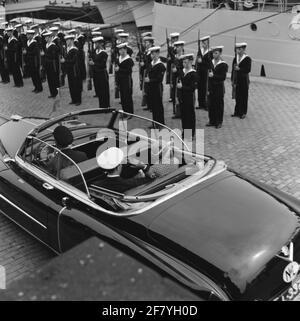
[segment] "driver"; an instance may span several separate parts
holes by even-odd
[[[72,132],[66,127],[61,125],[56,127],[53,133],[57,148],[59,149],[76,163],[82,162],[88,159],[87,155],[83,152],[71,149],[70,146],[73,142],[74,138]],[[69,160],[65,157],[61,157],[61,153],[55,153],[54,157],[48,162],[47,166],[51,172],[56,172],[57,168],[60,163],[60,168],[64,168],[71,165]]]
[[[150,165],[138,165],[143,172],[142,176],[130,178],[124,178],[120,176],[122,169],[122,163],[124,159],[124,154],[122,150],[116,147],[111,147],[106,150],[100,154],[97,158],[97,162],[100,168],[101,168],[107,172],[106,178],[95,182],[94,184],[100,187],[106,188],[106,189],[122,193],[130,189],[141,185],[149,182],[156,177],[151,168]]]

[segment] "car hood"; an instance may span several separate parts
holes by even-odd
[[[245,291],[247,284],[252,281],[270,260],[294,235],[299,227],[299,218],[291,209],[278,199],[252,183],[232,173],[228,172],[219,179],[203,187],[199,186],[191,189],[190,193],[173,205],[161,212],[151,223],[149,227],[149,234],[158,241],[164,241],[175,250],[180,251],[183,257],[194,257],[201,258],[210,266],[222,272],[224,279],[228,278],[241,292]]]

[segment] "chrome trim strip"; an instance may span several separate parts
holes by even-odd
[[[59,212],[57,222],[57,232],[58,248],[60,253],[62,253],[61,245],[60,232],[60,217],[63,212],[67,207],[66,206],[62,208]]]
[[[22,209],[5,197],[1,194],[0,193],[0,198],[1,198],[8,203],[17,209],[17,210],[21,212],[26,216],[35,222],[35,223],[39,224],[42,228],[47,229],[47,227],[43,224],[34,218]]]

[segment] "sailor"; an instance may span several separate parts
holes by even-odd
[[[243,42],[235,44],[236,52],[236,56],[233,61],[232,66],[232,74],[231,78],[232,82],[234,81],[236,82],[231,85],[236,86],[235,91],[235,98],[236,102],[234,114],[230,116],[234,117],[238,117],[244,119],[246,116],[248,108],[248,104],[249,78],[249,74],[251,71],[251,65],[252,61],[250,57],[245,52],[247,45],[247,43]],[[235,74],[236,77],[234,77],[234,72]]]
[[[131,57],[133,53],[133,51],[131,47],[130,47],[128,43],[129,41],[129,33],[121,32],[123,33],[118,33],[118,36],[120,40],[120,43],[127,43],[127,54]]]
[[[148,105],[150,110],[152,110],[153,116],[153,120],[163,124],[165,124],[164,116],[163,97],[163,84],[162,84],[164,76],[166,69],[165,65],[161,62],[160,57],[160,46],[155,46],[148,49],[151,55],[152,60],[149,67],[148,75],[145,79],[145,83],[148,83]]]
[[[198,107],[195,109],[202,109],[207,110],[207,96],[208,90],[207,92],[208,82],[208,72],[211,66],[211,52],[209,49],[209,44],[210,36],[207,36],[200,38],[200,48],[201,52],[198,52],[196,60],[196,69],[198,77]]]
[[[64,63],[66,70],[68,80],[70,95],[72,100],[71,100],[70,104],[75,104],[75,106],[81,105],[82,99],[81,97],[82,93],[82,78],[80,72],[78,60],[78,50],[74,43],[75,36],[69,33],[65,38],[67,46],[67,50],[66,57],[61,59],[61,63]]]
[[[17,39],[13,36],[13,29],[14,28],[10,27],[6,29],[6,31],[8,36],[7,45],[7,52],[6,50],[7,57],[8,69],[12,74],[14,81],[15,87],[23,87],[23,80],[20,67],[20,63],[19,58],[20,60],[19,49],[19,43]]]
[[[36,39],[33,38],[35,33],[35,31],[30,29],[31,30],[27,30],[26,34],[28,39],[26,49],[23,51],[26,55],[26,64],[28,65],[28,69],[34,86],[33,92],[38,93],[42,92],[43,90],[40,74],[40,49]]]
[[[172,102],[174,94],[173,95],[172,78],[172,65],[175,58],[176,52],[175,45],[174,47],[174,42],[177,42],[179,39],[180,33],[176,32],[174,32],[169,35],[170,40],[170,44],[168,49],[167,58],[166,84],[170,84],[170,97],[169,102]]]
[[[87,38],[88,44],[88,61],[91,61],[95,52],[95,43],[93,43],[93,39],[98,37],[102,37],[102,32],[97,30],[101,29],[98,26],[97,28],[93,28],[91,33],[91,37],[88,36]],[[88,70],[89,77],[93,79],[94,85],[95,95],[92,97],[98,97],[98,88],[100,87],[95,84],[95,79],[93,76],[93,66],[91,65],[89,65],[89,72]],[[97,82],[97,79],[96,80]]]
[[[228,65],[222,58],[222,53],[224,46],[216,46],[211,48],[213,57],[212,62],[212,69],[210,70],[208,75],[209,79],[208,88],[209,94],[208,98],[209,104],[209,123],[206,124],[206,126],[214,126],[217,128],[221,128],[222,126],[224,110],[224,98],[225,90],[224,83],[228,69]]]
[[[195,100],[194,93],[197,86],[197,74],[193,67],[194,54],[185,54],[180,57],[183,63],[183,73],[181,79],[181,81],[177,84],[177,88],[181,89],[181,106],[180,104],[181,112],[181,118],[182,122],[183,134],[182,138],[187,139],[192,139],[195,134],[195,127],[196,123],[195,118],[195,108],[194,104]]]
[[[47,98],[54,98],[58,95],[58,90],[56,90],[60,87],[59,80],[59,48],[55,43],[53,40],[52,32],[50,31],[45,33],[44,32],[45,41],[46,39],[45,58],[45,69],[49,88],[50,94],[51,95]]]
[[[109,82],[109,78],[107,70],[107,63],[108,55],[105,50],[105,42],[103,36],[93,38],[92,40],[96,47],[92,55],[92,59],[88,62],[93,68],[93,75],[95,91],[99,100],[99,108],[106,108],[110,107],[110,97]]]
[[[171,82],[172,89],[173,113],[174,113],[173,118],[174,119],[179,118],[181,117],[180,110],[180,105],[182,104],[181,97],[181,89],[177,87],[177,84],[180,80],[182,75],[183,69],[183,63],[181,59],[180,58],[184,53],[184,47],[185,41],[180,41],[180,40],[173,43],[176,53],[172,64],[171,75],[172,84]]]
[[[145,82],[144,81],[144,80],[148,75],[151,65],[152,58],[150,48],[154,47],[154,44],[155,38],[151,36],[146,36],[143,38],[144,46],[144,51],[140,64],[140,70],[142,78],[142,95],[143,93],[142,101],[143,99],[142,105],[146,105],[147,106],[143,109],[146,110],[152,111],[151,108],[147,102],[147,98],[149,95],[149,83]]]
[[[23,48],[27,47],[26,46],[27,39],[26,35],[23,31],[23,25],[21,24],[16,24],[15,27],[15,32],[16,30],[15,36],[18,41],[19,48],[18,55],[19,55],[18,59],[20,63],[20,68],[22,69],[23,73],[23,78],[28,78],[28,71],[26,76],[25,59],[25,58],[23,54]]]
[[[9,71],[8,72],[7,58],[6,53],[7,55],[7,43],[5,42],[4,33],[4,26],[2,25],[0,25],[0,73],[3,85],[10,82]]]
[[[74,42],[75,46],[78,48],[78,52],[79,66],[83,82],[85,79],[86,81],[86,75],[87,75],[86,71],[85,56],[84,47],[86,40],[85,36],[82,32],[82,27],[83,26],[79,25],[75,27],[76,33],[75,39]]]

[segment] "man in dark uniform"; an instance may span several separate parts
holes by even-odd
[[[122,43],[117,46],[119,52],[119,56],[115,70],[117,74],[117,77],[120,89],[121,104],[124,111],[130,113],[134,113],[133,106],[133,101],[132,96],[133,92],[132,71],[134,64],[133,60],[127,52],[127,43]]]
[[[38,41],[33,38],[34,37],[35,31],[30,29],[26,31],[28,39],[27,43],[27,47],[25,51],[26,53],[26,63],[27,63],[34,87],[33,92],[38,93],[42,92],[43,90],[42,84],[40,76],[40,50],[39,46],[37,42]]]
[[[131,47],[130,48],[128,41],[129,43],[129,33],[121,32],[123,33],[119,33],[118,36],[120,40],[120,43],[126,43],[127,45],[127,54],[131,57],[132,57],[133,51]]]
[[[6,29],[8,37],[7,44],[7,58],[8,68],[11,73],[12,73],[14,81],[15,87],[23,87],[23,81],[21,72],[20,68],[20,64],[19,57],[20,59],[19,52],[19,43],[17,39],[13,36],[13,28],[8,28]]]
[[[70,95],[72,100],[69,104],[74,104],[77,106],[81,105],[82,85],[82,78],[80,72],[78,58],[78,50],[74,43],[75,35],[66,35],[65,38],[67,45],[67,52],[66,57],[61,59],[61,63],[64,63],[66,70],[68,78],[69,87]]]
[[[80,71],[82,78],[83,81],[86,80],[86,75],[87,75],[86,71],[85,56],[84,47],[86,40],[84,35],[82,32],[82,25],[81,27],[80,25],[75,27],[76,33],[74,43],[75,45],[78,49],[78,53],[79,65]]]
[[[170,84],[170,97],[169,102],[171,102],[173,101],[174,93],[174,89],[172,85],[172,66],[175,58],[176,52],[176,50],[174,44],[176,42],[179,40],[180,33],[176,32],[169,34],[170,39],[170,43],[168,49],[167,57],[166,84]]]
[[[208,77],[208,72],[211,67],[211,52],[209,49],[209,44],[210,36],[206,36],[201,38],[200,39],[201,48],[200,46],[200,52],[198,52],[196,60],[196,69],[198,77],[198,105],[197,109],[202,109],[207,110]]]
[[[151,55],[152,60],[149,67],[147,76],[145,79],[145,83],[148,83],[148,104],[150,110],[151,108],[153,115],[153,120],[161,123],[165,124],[164,116],[163,97],[163,84],[162,84],[164,76],[166,69],[165,65],[161,62],[160,57],[160,46],[155,46],[148,49]]]
[[[211,49],[213,57],[212,64],[212,70],[208,73],[209,81],[208,88],[209,94],[208,98],[209,104],[209,123],[205,126],[214,126],[217,128],[221,128],[222,126],[224,110],[224,96],[225,92],[224,81],[226,80],[226,76],[228,69],[227,63],[223,60],[221,56],[224,46],[216,46]]]
[[[2,81],[3,84],[9,83],[10,81],[9,73],[7,63],[7,55],[6,57],[7,51],[7,44],[5,40],[4,33],[4,28],[3,26],[2,28],[0,24],[0,73]]]
[[[23,78],[27,78],[29,77],[25,62],[25,57],[23,53],[23,48],[26,48],[27,38],[25,31],[24,33],[23,25],[21,24],[16,24],[15,27],[17,32],[16,35],[17,35],[16,38],[18,39],[19,47],[19,57],[20,67],[23,73]]]
[[[235,97],[236,102],[234,114],[233,113],[232,117],[238,117],[244,119],[246,116],[248,108],[248,100],[249,82],[250,84],[249,78],[249,74],[251,71],[251,65],[252,61],[250,57],[245,53],[247,43],[243,42],[244,43],[237,43],[235,44],[237,54],[233,61],[232,66],[231,80],[233,81],[233,76],[235,72],[235,84],[231,85],[236,86]]]
[[[92,59],[88,62],[93,68],[93,73],[94,85],[97,96],[99,100],[99,108],[106,108],[110,107],[109,79],[107,69],[107,63],[108,55],[105,50],[104,44],[105,42],[103,37],[99,36],[92,39],[92,40],[96,47],[92,55]]]
[[[192,66],[194,58],[194,54],[186,54],[179,57],[183,62],[183,73],[180,81],[177,85],[178,88],[181,89],[181,106],[180,104],[181,112],[181,116],[183,132],[183,137],[181,138],[188,139],[193,139],[195,134],[195,128],[196,124],[195,115],[195,108],[194,104],[195,100],[194,93],[197,86],[197,74],[195,70],[194,70]]]
[[[58,93],[59,83],[59,47],[53,42],[52,33],[53,32],[45,32],[44,35],[46,41],[45,54],[45,69],[49,88],[50,92],[50,96],[47,98],[54,98],[56,97]]]

